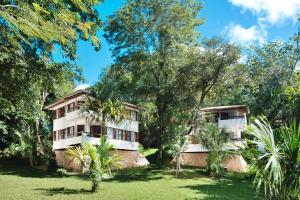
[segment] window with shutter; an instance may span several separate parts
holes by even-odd
[[[139,133],[136,132],[135,134],[136,136],[135,137],[136,141],[134,142],[139,142]]]
[[[128,141],[129,141],[129,135],[128,131],[125,131],[125,140]]]
[[[52,138],[53,136],[53,141],[56,141],[56,131],[53,131],[53,135]]]
[[[91,125],[90,128],[90,132],[93,137],[100,137],[101,135],[101,126],[95,125]]]
[[[117,129],[113,128],[113,139],[116,139],[116,130]]]

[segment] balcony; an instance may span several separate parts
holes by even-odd
[[[65,149],[72,146],[73,145],[88,143],[95,144],[100,144],[100,138],[98,137],[90,137],[88,133],[84,133],[80,136],[77,136],[59,140],[53,141],[53,150],[61,149]],[[138,150],[138,142],[134,142],[122,140],[110,139],[108,140],[110,144],[113,144],[116,149],[131,150]]]
[[[200,144],[188,144],[184,151],[182,152],[188,153],[205,152],[209,152],[209,149],[208,149],[204,146]],[[226,144],[224,148],[224,150],[235,150],[240,149],[245,147],[245,141],[241,140],[237,140]]]
[[[247,123],[246,117],[244,116],[238,116],[240,117],[235,117],[231,119],[226,119],[224,120],[218,119],[218,127],[224,129],[234,130],[239,129],[244,129],[246,127]]]

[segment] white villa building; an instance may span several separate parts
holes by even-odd
[[[215,121],[220,129],[224,129],[230,133],[231,133],[231,144],[228,144],[226,148],[229,149],[236,149],[239,147],[243,147],[243,141],[242,137],[247,125],[247,115],[248,111],[247,106],[243,105],[235,105],[231,106],[227,106],[211,107],[201,109],[201,113],[208,116],[212,117]],[[185,164],[193,166],[206,167],[206,160],[208,155],[209,149],[205,148],[203,145],[199,144],[193,133],[189,136],[191,137],[191,142],[186,148],[182,154],[182,158]],[[235,155],[230,157],[222,164],[230,171],[245,172],[247,169],[247,165],[245,161],[242,157],[243,156]]]
[[[75,166],[65,155],[65,149],[77,145],[85,143],[99,144],[101,135],[101,126],[95,122],[90,123],[80,112],[80,105],[82,105],[87,94],[87,90],[79,90],[48,106],[45,109],[53,111],[53,151],[55,152],[57,164],[75,171],[80,166]],[[117,150],[117,153],[121,156],[124,167],[130,167],[147,165],[148,161],[138,152],[139,138],[139,119],[140,113],[143,109],[132,104],[124,103],[124,107],[130,114],[129,118],[124,120],[117,124],[112,121],[108,122],[107,125],[106,136],[109,142],[114,145]]]

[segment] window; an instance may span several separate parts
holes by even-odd
[[[113,129],[113,139],[116,139],[117,137],[116,131],[117,133],[117,131],[114,127]]]
[[[136,121],[138,120],[138,113],[136,111],[132,111],[130,112],[131,114],[131,120]]]
[[[65,107],[61,107],[63,108],[59,108],[58,111],[58,118],[66,116],[65,115]]]
[[[131,141],[133,142],[137,139],[135,139],[136,137],[135,132],[130,132],[131,137]]]
[[[139,133],[136,132],[135,135],[135,142],[139,142]]]
[[[67,136],[68,138],[73,137],[74,137],[74,126],[67,128]]]
[[[74,111],[75,109],[75,102],[74,102],[70,104],[68,104],[68,108],[67,111],[70,112]]]
[[[115,139],[122,140],[122,130],[117,129],[117,138]]]
[[[83,125],[77,125],[77,135],[80,136],[83,131],[84,133],[85,126]],[[78,134],[79,133],[81,134]]]
[[[91,125],[90,128],[90,132],[92,136],[99,136],[100,138],[101,132],[101,126],[95,125]]]
[[[57,118],[57,114],[56,110],[53,110],[52,113],[52,119],[56,119]]]
[[[56,141],[56,131],[53,131],[53,141]]]
[[[128,131],[125,131],[125,140],[128,141],[129,141],[129,135],[130,135]]]
[[[113,128],[107,128],[107,133],[108,139],[114,139]]]
[[[77,101],[76,109],[80,109],[80,108],[84,103],[84,101]]]
[[[229,113],[225,112],[222,112],[221,115],[221,120],[225,120],[229,119]]]

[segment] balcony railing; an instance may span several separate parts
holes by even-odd
[[[245,141],[243,140],[233,140],[225,145],[223,149],[226,150],[236,150],[241,149],[245,147]],[[187,153],[190,152],[209,152],[209,149],[204,146],[200,144],[188,144],[184,151],[182,151]]]
[[[83,132],[82,134],[78,136],[61,139],[54,141],[53,142],[53,150],[61,149],[65,149],[72,146],[80,144],[88,143],[95,144],[100,144],[100,140],[99,137],[95,137],[90,135],[90,133]],[[109,143],[115,145],[113,146],[117,149],[132,150],[138,150],[138,142],[134,142],[130,141],[113,139],[108,139]]]

